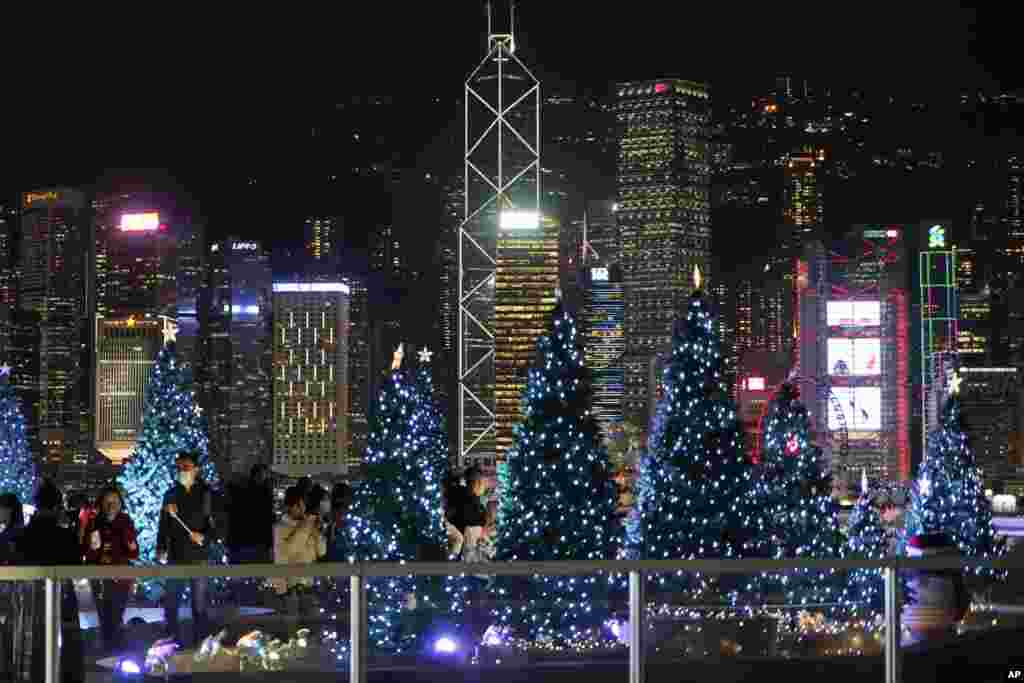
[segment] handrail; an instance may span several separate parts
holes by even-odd
[[[585,560],[492,562],[474,565],[458,562],[365,562],[343,563],[210,565],[180,564],[138,566],[120,565],[75,565],[40,567],[0,567],[0,581],[84,579],[217,578],[264,578],[420,576],[444,576],[474,573],[503,576],[551,575],[582,575],[600,573],[665,573],[679,571],[709,574],[742,574],[800,569],[811,570],[895,569],[900,570],[949,570],[973,568],[1024,569],[1024,557],[981,559],[953,557],[910,558],[895,557],[877,560],[823,559],[712,559],[690,560]]]
[[[59,677],[60,596],[61,581],[70,579],[225,578],[259,578],[350,577],[350,635],[349,680],[353,683],[365,683],[367,672],[367,611],[366,578],[387,576],[464,575],[468,572],[503,576],[613,574],[628,575],[630,648],[629,655],[629,679],[631,683],[641,683],[644,679],[645,575],[681,571],[711,574],[742,574],[800,569],[811,570],[881,570],[885,590],[885,679],[887,683],[899,683],[901,678],[900,643],[901,631],[901,608],[899,570],[959,570],[971,568],[1024,569],[1024,557],[992,559],[971,559],[953,556],[923,558],[892,557],[880,560],[815,559],[604,560],[589,561],[499,562],[472,564],[457,562],[387,562],[317,563],[294,565],[257,564],[241,565],[192,565],[110,566],[0,567],[0,581],[27,581],[45,579],[46,619],[44,638],[46,645],[46,682],[55,683]]]

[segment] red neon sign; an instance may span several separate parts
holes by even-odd
[[[667,92],[669,88],[668,84],[663,83],[659,83],[655,85],[655,93],[662,93]]]

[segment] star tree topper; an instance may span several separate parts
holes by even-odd
[[[176,342],[176,336],[178,329],[176,322],[167,316],[161,316],[163,323],[162,332],[164,343],[165,345],[171,342]]]
[[[419,361],[425,364],[431,362],[431,358],[433,354],[428,348],[425,347],[418,352]]]
[[[391,368],[393,370],[399,370],[404,356],[404,344],[400,343],[396,349],[393,356],[393,360]]]
[[[950,395],[958,395],[960,392],[960,388],[962,380],[958,373],[954,372],[952,377],[950,381],[949,391]]]

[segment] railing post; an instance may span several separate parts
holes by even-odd
[[[44,631],[45,655],[45,683],[57,683],[60,679],[61,622],[61,585],[57,579],[46,578],[44,585],[45,594],[44,599],[45,620]]]
[[[884,592],[886,629],[885,634],[885,683],[900,683],[902,674],[900,664],[901,622],[900,615],[901,607],[899,574],[895,566],[889,566],[884,568]]]
[[[368,632],[366,594],[366,586],[364,577],[360,575],[352,575],[350,579],[350,670],[349,679],[350,683],[366,683],[367,677]]]
[[[644,595],[645,583],[644,571],[632,570],[629,575],[629,683],[644,683],[645,679],[644,662],[644,621],[646,600]]]

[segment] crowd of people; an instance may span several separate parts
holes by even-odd
[[[172,564],[204,564],[210,561],[209,543],[223,541],[231,563],[305,564],[349,559],[346,523],[352,501],[352,488],[341,482],[329,491],[307,477],[285,490],[283,507],[278,515],[271,473],[264,464],[253,467],[247,480],[229,485],[222,499],[198,475],[197,455],[182,451],[175,460],[177,479],[164,494],[156,542],[157,561]],[[75,511],[66,507],[59,486],[44,479],[34,499],[35,511],[26,525],[22,503],[14,493],[0,494],[0,566],[127,565],[138,559],[140,551],[137,529],[120,490],[113,484]],[[448,559],[469,562],[485,562],[493,559],[496,527],[496,503],[485,504],[486,481],[480,470],[471,468],[461,475],[452,472],[444,486],[444,518],[448,536]],[[0,583],[0,659],[26,675],[42,665],[43,596],[35,582],[24,584],[30,588],[20,591],[18,583]],[[124,648],[124,619],[127,606],[136,591],[133,580],[113,579],[90,581],[103,647],[113,654]],[[162,603],[168,637],[182,643],[179,615],[182,592],[188,589],[191,605],[193,646],[210,632],[208,581],[202,578],[166,580]],[[319,607],[312,579],[274,579],[270,583],[279,610],[293,627]],[[77,591],[70,581],[62,592],[65,621],[63,656],[73,658],[81,653],[78,625]],[[483,588],[487,575],[476,575]]]

